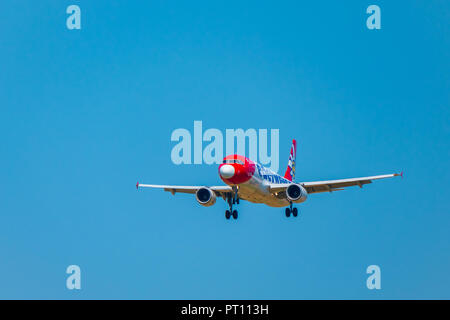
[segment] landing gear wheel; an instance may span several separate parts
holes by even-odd
[[[232,215],[234,219],[237,219],[238,218],[238,214],[237,210],[233,210]]]
[[[298,213],[298,209],[294,207],[292,210],[292,213],[294,217],[297,217]]]
[[[290,217],[291,210],[289,209],[291,208],[286,208],[285,211],[286,217]]]
[[[230,219],[231,214],[229,210],[226,210],[225,215],[226,219]]]

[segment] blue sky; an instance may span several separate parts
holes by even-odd
[[[265,1],[187,2],[145,1],[40,1],[2,2],[0,13],[0,136],[0,298],[82,299],[385,299],[450,298],[449,122],[449,29],[450,3],[443,1],[301,1],[271,2]],[[297,179],[305,181],[354,177],[404,171],[405,177],[329,194],[311,195],[306,203],[299,205],[300,217],[288,220],[281,209],[241,202],[239,221],[224,220],[225,201],[204,209],[190,195],[173,195],[155,190],[135,191],[135,181],[160,184],[220,185],[216,166],[172,164],[170,133],[178,127],[192,130],[194,120],[202,120],[204,128],[280,129],[280,173],[285,171],[292,137],[298,140]],[[82,274],[82,291],[68,291],[65,286],[67,265],[80,265]],[[82,30],[66,29],[66,6],[79,4],[82,14]],[[380,5],[382,30],[367,30],[365,9],[371,4]],[[381,266],[381,291],[366,289],[366,267],[372,264]]]

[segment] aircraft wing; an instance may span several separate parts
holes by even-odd
[[[403,173],[395,173],[391,174],[373,176],[356,178],[334,180],[307,182],[299,183],[307,190],[308,194],[314,193],[327,192],[337,191],[342,190],[346,187],[355,186],[359,186],[361,189],[364,184],[368,184],[375,180],[383,179],[398,176],[403,176]],[[272,184],[270,187],[270,191],[274,193],[284,191],[290,184]]]
[[[232,192],[232,188],[228,186],[213,186],[209,187],[205,186],[188,186],[166,185],[157,185],[143,184],[137,183],[135,188],[148,188],[163,189],[164,191],[168,191],[172,193],[172,194],[179,193],[185,193],[194,194],[198,191],[197,190],[201,188],[206,187],[212,190],[219,196],[226,193],[230,193]]]

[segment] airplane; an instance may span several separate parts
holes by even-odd
[[[297,217],[298,209],[292,205],[305,202],[309,194],[338,191],[351,186],[357,186],[361,188],[375,180],[399,176],[403,177],[403,172],[381,175],[347,179],[305,182],[295,182],[297,144],[294,138],[291,147],[288,164],[284,177],[244,156],[235,154],[226,156],[218,168],[219,176],[226,185],[222,186],[188,186],[143,184],[137,183],[135,188],[151,188],[162,189],[173,194],[178,193],[195,194],[197,202],[201,205],[207,207],[215,205],[217,197],[222,197],[228,204],[229,208],[225,212],[226,219],[238,219],[238,212],[232,206],[239,204],[240,199],[255,203],[262,203],[271,207],[286,207],[285,212],[286,217]]]

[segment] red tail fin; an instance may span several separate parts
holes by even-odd
[[[284,178],[285,178],[291,181],[294,181],[295,177],[295,166],[296,156],[297,146],[295,138],[292,142],[288,165],[285,173]]]

